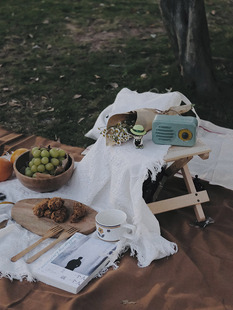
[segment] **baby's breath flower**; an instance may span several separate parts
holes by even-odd
[[[119,122],[114,126],[108,129],[106,128],[102,130],[101,130],[100,134],[101,134],[105,137],[112,140],[113,141],[118,145],[119,145],[123,142],[124,142],[128,141],[131,137],[131,136],[128,131],[126,126],[128,125],[125,122],[121,123]]]

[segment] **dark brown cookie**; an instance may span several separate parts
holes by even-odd
[[[63,222],[67,219],[68,215],[68,211],[66,207],[61,207],[59,210],[53,211],[51,215],[51,219],[58,223],[62,223]]]
[[[48,209],[44,211],[44,215],[43,216],[47,218],[51,218],[52,213],[54,212],[49,209]]]
[[[53,197],[55,198],[51,198],[48,203],[48,207],[51,211],[55,211],[58,210],[64,206],[64,200],[58,197]]]
[[[79,202],[75,202],[73,206],[73,214],[71,216],[70,221],[71,223],[75,223],[79,221],[82,218],[87,215],[88,211],[87,212],[87,207],[83,204]]]
[[[33,207],[33,212],[36,216],[41,217],[45,216],[44,215],[44,213],[48,208],[48,203],[50,199],[48,198],[49,199],[44,199],[38,203]]]

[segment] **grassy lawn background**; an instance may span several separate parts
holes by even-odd
[[[136,0],[119,1],[115,0],[104,1],[94,0],[75,1],[45,0],[41,1],[35,0],[2,0],[0,4],[1,17],[0,26],[0,125],[13,131],[39,135],[52,139],[59,139],[62,143],[86,147],[91,141],[83,136],[93,125],[100,112],[114,101],[117,93],[124,87],[141,92],[147,91],[164,92],[168,90],[181,91],[193,102],[200,117],[221,126],[233,128],[231,117],[233,110],[231,95],[233,83],[233,20],[233,1],[225,0],[211,0],[205,1],[211,41],[211,46],[215,73],[223,92],[222,96],[211,102],[197,101],[190,90],[186,89],[179,75],[173,53],[163,26],[157,1],[147,0],[143,2]]]

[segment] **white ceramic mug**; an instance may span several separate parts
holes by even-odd
[[[107,209],[109,210],[105,210],[98,213],[95,218],[97,235],[99,238],[105,241],[112,241],[110,242],[118,241],[123,237],[125,238],[132,239],[136,228],[135,226],[127,223],[126,221],[127,217],[126,213],[120,210],[116,209]]]

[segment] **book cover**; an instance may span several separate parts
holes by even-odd
[[[39,280],[45,283],[67,291],[76,294],[92,279],[99,273],[106,268],[110,261],[114,261],[116,257],[116,245],[117,244],[103,241],[97,238],[76,233],[62,245],[59,247],[48,261],[38,268],[34,275]]]

